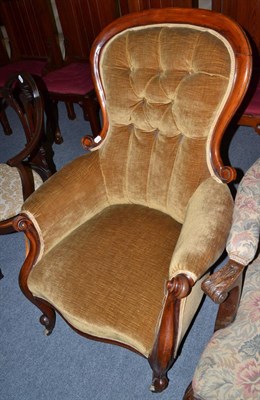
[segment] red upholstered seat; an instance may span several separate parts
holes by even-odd
[[[13,75],[22,72],[27,72],[33,75],[41,76],[48,61],[40,60],[29,59],[27,60],[22,60],[11,62],[0,67],[0,88],[5,86],[8,79]],[[5,134],[11,134],[12,130],[9,124],[5,111],[4,107],[1,106],[1,93],[0,96],[0,122],[4,130]]]
[[[253,115],[260,115],[260,81],[259,79],[257,86],[257,87],[253,95],[244,112],[244,114]]]
[[[0,67],[0,87],[4,86],[7,80],[12,74],[17,73],[21,71],[25,71],[31,73],[29,74],[37,75],[41,76],[45,67],[47,63],[46,61],[36,60],[21,60],[19,61],[10,63]]]
[[[44,80],[48,90],[51,93],[67,94],[84,95],[88,93],[94,89],[93,83],[91,77],[90,63],[82,63],[76,62],[63,67],[49,73],[44,77]]]

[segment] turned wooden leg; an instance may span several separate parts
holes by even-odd
[[[73,103],[69,102],[65,102],[66,110],[67,110],[67,114],[69,119],[72,120],[76,119],[76,114],[74,108]]]
[[[99,134],[101,130],[101,126],[99,114],[99,110],[100,108],[98,102],[94,96],[92,96],[84,99],[82,105],[85,120],[89,120],[93,136],[95,137]]]
[[[47,120],[46,123],[46,133],[48,137],[53,137],[55,144],[59,144],[63,143],[63,138],[60,130],[59,123],[58,105],[57,101],[48,99],[48,101],[46,101],[45,108]]]

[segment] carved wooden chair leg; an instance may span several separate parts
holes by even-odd
[[[46,113],[47,117],[46,128],[47,134],[48,136],[52,136],[55,143],[59,144],[63,143],[63,138],[60,129],[59,124],[58,103],[56,100],[49,100],[46,104],[45,109],[46,107]]]
[[[86,97],[83,101],[82,107],[83,109],[84,118],[89,121],[91,127],[92,133],[94,137],[100,134],[101,129],[101,125],[100,121],[99,112],[100,109],[99,104],[93,93],[93,95],[91,94]]]

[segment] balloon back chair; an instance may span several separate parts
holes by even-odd
[[[1,56],[0,75],[0,87],[3,88],[10,75],[25,71],[35,76],[42,76],[48,71],[61,66],[63,62],[60,48],[58,44],[56,27],[54,18],[52,14],[52,8],[50,2],[43,0],[0,0],[0,7],[1,23],[4,27],[6,31],[5,41],[9,50],[9,54]],[[4,108],[1,104],[1,96],[0,99],[0,121],[6,134],[11,134],[12,130],[6,116]],[[58,126],[54,126],[55,137],[60,137],[61,134]],[[3,39],[0,49],[1,54],[6,53]]]
[[[167,372],[177,356],[179,347],[202,299],[201,280],[223,252],[231,223],[233,202],[227,183],[236,177],[235,170],[223,164],[220,154],[221,139],[228,124],[246,91],[251,72],[251,53],[246,37],[238,25],[225,16],[204,10],[171,8],[149,10],[124,16],[113,22],[100,33],[92,48],[91,59],[95,84],[103,116],[103,129],[96,138],[84,137],[83,143],[90,151],[64,167],[28,198],[14,224],[17,231],[24,231],[30,243],[30,249],[20,273],[20,285],[23,292],[43,313],[40,320],[49,335],[54,328],[56,311],[79,333],[85,336],[115,343],[134,350],[148,359],[153,372],[151,391],[163,391],[168,385]]]
[[[0,200],[0,234],[5,234],[15,232],[12,223],[13,220],[21,210],[22,205],[25,199],[47,179],[51,174],[41,142],[43,138],[43,102],[34,78],[28,73],[23,72],[11,76],[6,83],[4,87],[0,89],[0,95],[4,104],[9,106],[14,110],[20,120],[26,139],[25,144],[17,154],[17,148],[14,149],[15,155],[6,162],[0,164],[0,185],[1,189]]]

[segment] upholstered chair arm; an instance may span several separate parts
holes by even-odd
[[[22,208],[22,213],[27,215],[33,223],[39,235],[41,245],[40,254],[46,253],[57,243],[65,237],[73,230],[85,222],[108,205],[105,187],[99,163],[99,156],[97,152],[85,155],[76,159],[67,165],[49,179],[35,192],[26,200]]]
[[[252,261],[255,256],[258,246],[260,231],[260,157],[246,173],[239,186],[235,201],[235,206],[233,215],[232,228],[229,235],[227,243],[227,251],[230,259],[235,261],[243,265],[247,265]]]
[[[221,303],[225,301],[228,295],[234,287],[239,286],[242,280],[242,273],[244,269],[254,258],[257,252],[259,242],[260,226],[260,159],[258,159],[247,172],[239,185],[236,197],[232,221],[232,225],[227,242],[227,251],[229,259],[226,265],[203,282],[202,287],[206,294],[210,297],[217,303]]]
[[[170,279],[175,276],[181,273],[186,274],[196,281],[210,268],[223,252],[231,224],[233,208],[233,200],[227,185],[218,182],[211,178],[207,178],[197,189],[191,198],[188,205],[186,214],[181,233],[174,251],[170,268]]]

